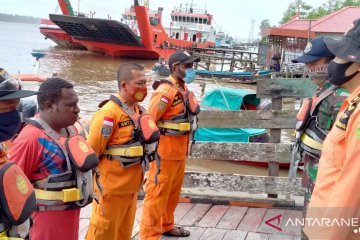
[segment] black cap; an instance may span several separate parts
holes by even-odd
[[[322,37],[317,37],[307,44],[307,46],[305,47],[303,55],[300,56],[292,60],[293,63],[303,63],[307,64],[318,60],[325,57],[335,57],[333,53],[326,47],[325,42],[324,42],[326,38]]]
[[[179,51],[177,51],[170,56],[169,61],[169,68],[171,69],[174,64],[186,64],[195,62],[199,62],[200,60],[200,58],[198,57],[192,57],[188,52],[184,51],[185,52]]]
[[[38,94],[35,91],[21,90],[20,83],[20,81],[16,79],[11,77],[11,76],[7,71],[2,68],[0,68],[0,101],[5,100],[17,99],[32,96]]]
[[[341,58],[351,62],[360,62],[360,18],[356,20],[355,20],[349,29],[341,39],[337,40],[325,40],[326,45],[333,54]]]

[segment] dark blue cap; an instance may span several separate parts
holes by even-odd
[[[317,37],[307,44],[307,46],[305,47],[303,55],[302,55],[297,58],[292,60],[293,63],[305,63],[305,64],[313,62],[325,57],[335,57],[333,53],[327,48],[324,42],[324,37]]]

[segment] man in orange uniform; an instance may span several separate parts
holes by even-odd
[[[103,192],[98,203],[94,201],[90,223],[86,238],[88,240],[130,240],[135,216],[137,201],[137,194],[140,189],[143,179],[142,158],[144,154],[142,140],[139,140],[139,135],[145,131],[143,125],[140,130],[138,126],[139,121],[144,115],[145,111],[137,103],[143,101],[147,94],[146,79],[143,66],[135,63],[125,63],[120,65],[117,75],[119,93],[111,97],[100,104],[101,109],[96,112],[92,119],[88,138],[88,142],[92,147],[100,158],[100,162],[98,168],[100,172],[100,181],[103,187]],[[158,135],[156,141],[159,139],[159,133],[155,123],[152,119],[148,119],[147,122],[150,129],[156,129]],[[95,188],[95,192],[100,192],[98,188]]]
[[[156,167],[154,163],[150,164],[150,167],[144,187],[146,194],[143,204],[142,214],[140,228],[140,235],[142,240],[149,239],[160,239],[161,234],[172,236],[184,237],[190,235],[190,232],[182,228],[174,226],[174,211],[177,205],[179,198],[185,170],[185,161],[187,157],[189,140],[189,133],[196,123],[192,124],[190,122],[199,111],[196,107],[197,103],[194,95],[190,94],[185,84],[191,83],[195,78],[195,72],[192,64],[200,59],[192,57],[186,52],[177,52],[169,57],[169,66],[171,70],[171,74],[168,80],[162,80],[159,86],[153,85],[156,89],[150,101],[148,112],[156,121],[161,133],[158,151],[161,158],[160,171],[157,185],[153,180],[156,173]]]
[[[316,184],[311,198],[307,215],[307,220],[316,219],[317,223],[305,221],[307,223],[304,230],[310,239],[360,239],[358,227],[359,229],[360,205],[360,191],[358,191],[360,179],[360,86],[360,18],[354,22],[352,27],[341,40],[324,40],[327,47],[336,57],[329,65],[328,69],[329,75],[329,80],[332,84],[346,88],[351,94],[344,102],[341,107],[334,126],[327,136],[323,145]]]

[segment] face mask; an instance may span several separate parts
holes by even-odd
[[[195,69],[191,68],[189,68],[185,70],[185,78],[184,76],[183,81],[187,84],[188,84],[192,83],[195,79],[196,72]]]
[[[323,85],[327,80],[328,82],[328,64],[324,64],[319,66],[311,68],[306,68],[306,73],[308,76],[314,83],[315,84],[319,86]]]
[[[2,142],[10,139],[16,134],[19,129],[21,124],[21,120],[19,112],[16,110],[4,113],[0,113],[0,142]]]
[[[147,94],[147,89],[144,91],[138,91],[136,92],[134,98],[135,96],[136,101],[140,102],[144,100],[146,98]]]
[[[345,73],[349,67],[354,63],[352,62],[350,62],[342,64],[337,63],[333,61],[331,61],[328,66],[329,80],[332,84],[339,86],[340,86],[350,80],[360,72],[358,71],[355,72],[349,76],[345,76]]]

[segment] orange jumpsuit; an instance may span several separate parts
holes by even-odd
[[[120,162],[116,160],[111,160],[102,154],[107,146],[122,144],[128,143],[132,136],[132,131],[134,127],[130,117],[113,101],[109,101],[99,110],[95,113],[91,122],[88,142],[100,158],[98,168],[100,172],[100,181],[103,187],[103,194],[99,199],[99,205],[94,200],[90,223],[86,238],[88,240],[96,239],[99,240],[124,240],[131,239],[132,230],[136,211],[137,195],[142,183],[143,175],[141,164],[136,164],[132,166],[124,168]],[[139,109],[136,105],[135,112],[139,115]],[[100,197],[99,190],[95,186],[95,191]],[[125,102],[118,94],[118,98]]]
[[[140,227],[140,235],[142,240],[149,239],[160,239],[161,233],[171,230],[174,226],[174,212],[178,202],[185,171],[185,161],[187,157],[189,138],[189,134],[178,136],[169,136],[161,135],[159,143],[158,152],[161,158],[160,165],[160,172],[158,176],[158,186],[154,182],[154,176],[156,172],[156,166],[155,162],[150,163],[150,167],[144,187],[146,194],[143,205]],[[148,112],[156,122],[160,119],[169,119],[183,112],[184,112],[184,103],[178,89],[168,84],[161,84],[154,92],[150,101]],[[171,81],[176,84],[176,80],[170,77]]]
[[[360,192],[359,190],[360,176],[360,85],[344,102],[341,107],[334,126],[327,136],[324,142],[315,187],[311,198],[307,215],[307,219],[314,218],[321,220],[328,218],[340,220],[342,219],[360,218]],[[332,223],[330,228],[323,224],[322,225],[308,223],[304,230],[310,239],[360,239],[360,233],[354,233],[354,230],[359,228],[352,225]]]

